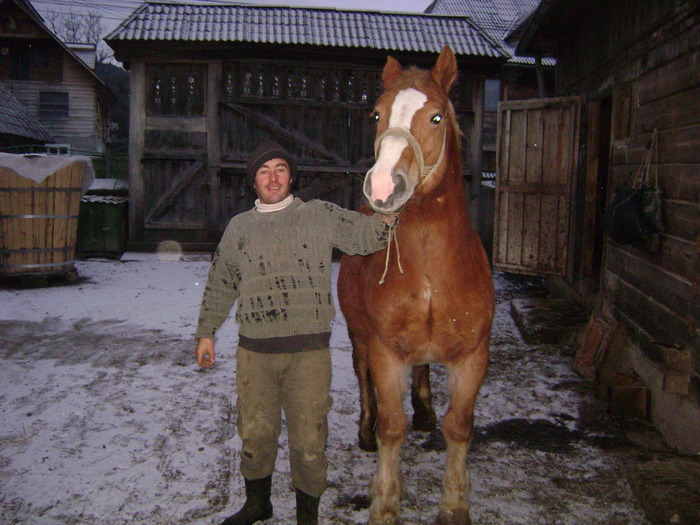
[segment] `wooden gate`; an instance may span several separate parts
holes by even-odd
[[[154,242],[170,239],[186,242],[206,240],[210,209],[208,204],[207,151],[208,134],[207,123],[207,92],[209,84],[207,63],[173,64],[150,64],[144,68],[134,68],[131,81],[137,86],[133,93],[141,97],[145,110],[143,115],[133,114],[130,150],[130,237],[139,241]],[[132,105],[139,107],[133,99]]]
[[[577,163],[580,100],[576,97],[506,102],[500,103],[498,112],[497,171],[493,259],[494,269],[516,273],[567,277],[571,275],[573,185]]]
[[[223,64],[221,101],[219,114],[221,144],[220,201],[220,228],[224,226],[230,217],[251,206],[254,195],[246,185],[244,173],[247,156],[260,143],[266,140],[276,140],[296,156],[298,171],[294,194],[305,199],[324,198],[349,208],[359,205],[361,177],[371,164],[372,142],[372,128],[368,122],[368,116],[381,85],[380,71],[375,69],[337,65],[241,59]]]
[[[152,63],[132,66],[132,88],[136,98],[142,98],[133,107],[145,107],[144,114],[132,110],[131,159],[130,239],[134,248],[146,247],[166,239],[184,243],[191,249],[205,248],[217,242],[231,217],[252,207],[256,195],[246,181],[246,161],[251,151],[264,140],[276,140],[297,157],[298,172],[293,194],[305,200],[321,198],[351,209],[357,208],[362,200],[362,178],[373,161],[374,122],[368,117],[381,88],[381,68],[367,65],[286,60],[232,58],[228,60],[194,61],[183,63]],[[473,139],[476,77],[464,77],[453,92],[452,97],[466,140]],[[465,176],[475,162],[471,159],[464,164]]]

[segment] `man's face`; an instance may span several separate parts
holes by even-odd
[[[291,176],[289,166],[286,160],[279,158],[275,158],[267,161],[257,170],[255,178],[255,190],[261,202],[267,204],[275,204],[283,200],[290,194],[291,184]]]

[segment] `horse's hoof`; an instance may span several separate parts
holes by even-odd
[[[447,511],[441,510],[437,520],[436,525],[472,525],[468,510]]]
[[[400,521],[398,516],[391,515],[393,516],[375,517],[371,515],[368,522],[368,525],[400,525]]]

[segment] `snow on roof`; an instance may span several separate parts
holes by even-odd
[[[51,142],[54,140],[46,128],[34,117],[29,112],[4,85],[0,83],[0,134],[5,134],[28,138],[41,142]]]

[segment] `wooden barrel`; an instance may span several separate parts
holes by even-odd
[[[48,274],[73,272],[74,266],[78,220],[82,191],[82,185],[86,162],[76,161],[59,169],[38,183],[0,167],[0,276],[10,276],[28,274]]]

